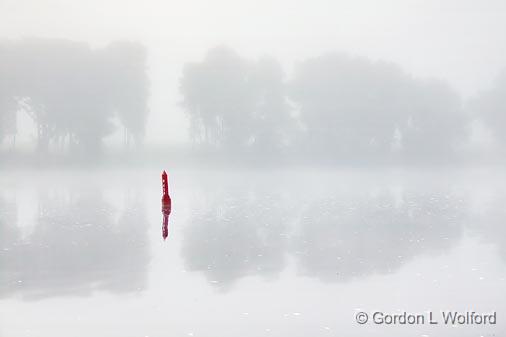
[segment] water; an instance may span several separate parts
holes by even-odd
[[[161,191],[159,171],[35,171],[1,172],[0,180],[0,336],[277,336],[500,336],[506,334],[506,241],[504,221],[506,213],[506,176],[499,170],[470,170],[426,171],[404,170],[350,171],[342,170],[296,171],[203,171],[170,169],[170,187],[172,202],[168,239],[162,239]],[[430,310],[437,316],[441,310],[497,312],[497,325],[399,325],[358,324],[355,319],[357,312],[426,313]]]

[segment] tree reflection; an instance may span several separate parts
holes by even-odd
[[[367,191],[339,195],[330,191],[325,198],[305,195],[304,202],[300,203],[300,196],[292,194],[289,199],[266,195],[254,189],[247,192],[223,193],[209,196],[209,200],[196,207],[185,234],[183,246],[183,257],[189,270],[203,272],[208,280],[221,286],[226,290],[235,281],[248,275],[274,275],[284,268],[286,255],[293,256],[300,274],[331,282],[343,282],[356,278],[393,272],[418,255],[440,253],[454,245],[463,233],[462,223],[465,209],[461,199],[444,191],[427,193],[410,191],[395,193],[387,189],[371,194]]]
[[[20,230],[16,225],[17,222],[16,205],[15,201],[8,201],[0,196],[0,297],[5,290],[11,278],[12,271],[16,266],[15,255],[16,248],[20,241],[21,235]]]
[[[260,275],[268,277],[273,277],[282,270],[285,264],[284,252],[287,246],[286,236],[287,224],[290,214],[283,204],[283,199],[278,195],[260,194],[228,190],[211,196],[196,207],[185,233],[183,244],[183,256],[188,270],[204,272],[207,279],[214,284],[224,290],[228,289],[237,279],[250,275]]]
[[[147,242],[147,222],[144,207],[140,201],[135,198],[126,202],[125,209],[115,222],[113,208],[103,197],[100,191],[91,189],[81,192],[77,195],[61,193],[44,193],[39,196],[39,208],[35,227],[32,233],[9,251],[9,265],[1,271],[4,286],[0,289],[0,297],[20,293],[23,297],[32,299],[66,295],[87,295],[96,290],[105,290],[117,293],[137,291],[145,287],[146,277],[146,268],[149,258]]]
[[[386,190],[374,196],[358,195],[354,198],[346,199],[336,196],[312,201],[303,213],[300,225],[300,231],[293,243],[293,251],[298,261],[297,265],[301,273],[325,281],[345,281],[378,273],[382,274],[394,272],[411,259],[422,254],[441,252],[451,247],[462,234],[463,204],[455,197],[440,193],[420,193],[408,192],[396,197]]]

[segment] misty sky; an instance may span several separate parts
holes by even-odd
[[[152,144],[166,142],[176,143],[187,140],[187,120],[178,104],[181,99],[177,88],[184,62],[201,60],[208,49],[217,45],[229,45],[245,57],[256,58],[263,55],[273,56],[281,61],[288,76],[294,64],[308,57],[315,56],[327,51],[342,51],[375,59],[383,59],[399,63],[407,72],[419,77],[436,77],[446,80],[466,98],[490,86],[493,80],[506,65],[506,2],[498,0],[479,1],[465,0],[367,0],[345,1],[317,0],[301,2],[284,0],[278,1],[257,0],[239,1],[230,0],[152,1],[114,0],[110,1],[18,0],[0,0],[0,38],[42,37],[47,38],[63,38],[82,41],[98,47],[119,39],[139,41],[147,45],[149,56],[149,71],[152,83],[147,137],[146,142]]]

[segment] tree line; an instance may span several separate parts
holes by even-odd
[[[506,124],[506,75],[500,76],[492,88],[471,100],[465,100],[445,82],[435,79],[422,79],[411,76],[394,63],[375,61],[342,53],[328,53],[299,62],[288,79],[279,61],[268,57],[250,61],[226,46],[209,49],[202,61],[184,64],[180,80],[181,106],[189,120],[189,133],[193,148],[205,153],[216,153],[229,158],[258,158],[272,161],[282,157],[321,162],[338,162],[453,159],[470,154],[477,124],[483,126],[492,138],[492,146],[499,150],[506,139],[501,131]],[[145,135],[148,112],[149,82],[146,70],[146,51],[142,45],[131,42],[115,42],[103,48],[93,49],[85,43],[52,39],[0,40],[0,143],[7,138],[15,141],[17,117],[21,112],[26,113],[37,127],[37,150],[44,153],[50,148],[96,154],[101,152],[103,140],[119,126],[123,128],[125,144],[142,144]]]
[[[103,138],[115,131],[114,119],[119,120],[125,131],[125,142],[141,142],[144,135],[147,115],[148,80],[145,68],[145,51],[142,45],[129,42],[115,42],[102,49],[92,49],[87,44],[64,40],[48,39],[27,39],[21,40],[0,42],[0,141],[8,135],[15,137],[18,111],[24,111],[33,121],[37,128],[37,149],[42,152],[46,152],[50,145],[84,152],[90,154],[99,153]]]
[[[506,140],[501,132],[506,123],[506,116],[503,112],[506,105],[506,76],[497,81],[495,88],[466,103],[446,82],[435,79],[419,79],[408,74],[395,64],[382,61],[374,62],[365,58],[351,56],[344,53],[329,53],[303,61],[296,66],[290,79],[286,79],[281,66],[276,60],[269,58],[252,61],[243,58],[230,48],[220,47],[210,50],[201,62],[188,63],[184,68],[180,84],[184,108],[190,120],[192,141],[205,147],[234,154],[238,152],[268,155],[299,155],[311,160],[336,162],[404,159],[409,160],[446,160],[468,155],[473,135],[473,123],[478,120],[494,134],[497,142]]]

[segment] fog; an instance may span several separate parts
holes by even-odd
[[[506,144],[506,5],[504,1],[438,0],[277,1],[257,0],[122,1],[2,0],[0,6],[0,336],[79,336],[396,336],[506,336],[506,325],[502,320],[506,306],[506,247],[504,223]],[[383,325],[355,320],[359,312],[371,315],[378,310],[389,314],[471,310],[485,314],[497,311],[497,325]]]
[[[91,163],[126,160],[148,162],[171,153],[175,161],[198,160],[206,163],[240,161],[247,157],[266,163],[292,162],[317,164],[478,162],[502,160],[500,129],[504,123],[495,111],[500,111],[505,51],[502,42],[505,29],[501,15],[505,9],[501,2],[452,2],[390,1],[380,4],[370,1],[300,4],[256,2],[242,4],[220,1],[212,5],[196,2],[182,4],[126,2],[89,3],[76,6],[59,2],[6,1],[1,4],[1,114],[0,133],[2,161],[17,164],[24,162],[42,164],[46,161],[30,159],[36,153],[47,153],[47,161],[66,163],[80,157]],[[136,155],[124,154],[135,149]]]

